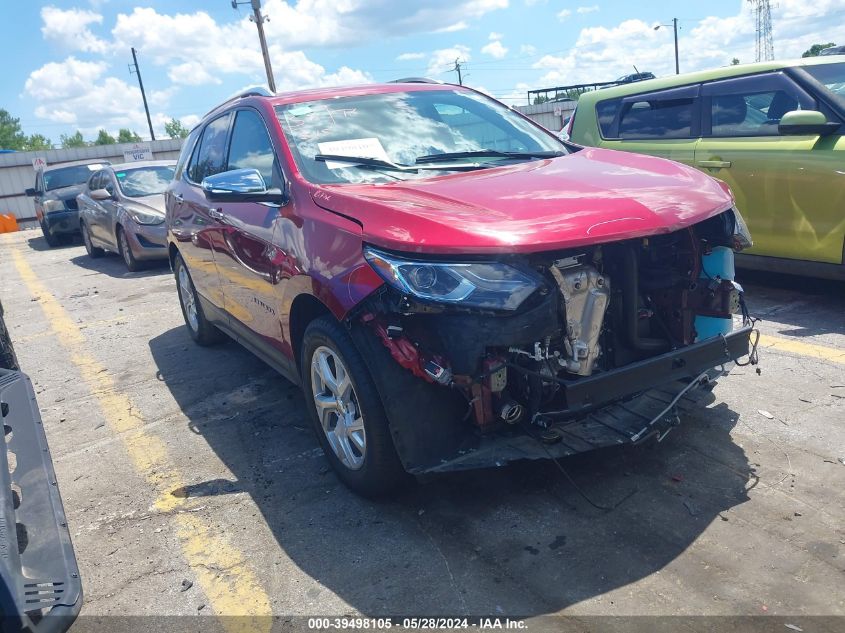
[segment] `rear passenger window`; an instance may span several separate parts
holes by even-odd
[[[268,187],[272,186],[276,159],[272,144],[264,122],[258,113],[252,110],[242,110],[237,112],[231,139],[228,162],[228,169],[238,169],[251,168],[259,171]]]
[[[626,104],[621,115],[619,126],[619,137],[623,139],[650,139],[661,138],[665,139],[688,138],[692,136],[692,126],[695,98],[666,99],[658,98],[650,99],[646,97],[641,100],[637,100]]]
[[[621,100],[617,99],[599,102],[596,106],[596,114],[602,137],[607,138],[611,137],[612,133],[612,126],[621,104]]]
[[[210,122],[206,127],[203,133],[198,149],[194,154],[189,169],[189,177],[192,182],[200,183],[205,177],[225,171],[225,154],[226,140],[229,124],[230,114],[228,113]]]

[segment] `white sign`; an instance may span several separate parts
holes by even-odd
[[[378,159],[389,162],[390,160],[378,138],[362,138],[318,143],[318,148],[322,154],[342,156],[370,158]],[[342,163],[338,161],[326,161],[326,166],[331,169],[337,169],[347,167],[349,163]]]
[[[32,159],[33,170],[37,171],[46,167],[47,163],[46,159],[39,157]]]
[[[130,162],[152,160],[153,158],[152,151],[149,143],[136,143],[128,150],[124,150],[124,162]]]

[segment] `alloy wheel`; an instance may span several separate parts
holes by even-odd
[[[325,346],[320,346],[313,352],[311,364],[311,383],[316,410],[322,429],[334,453],[344,466],[352,470],[358,470],[363,466],[366,454],[366,436],[363,417],[351,379],[347,370],[337,353]]]
[[[195,295],[193,285],[186,268],[184,265],[179,266],[178,277],[180,299],[189,326],[194,332],[198,332],[199,324]]]

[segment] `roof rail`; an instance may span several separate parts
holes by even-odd
[[[422,77],[407,77],[389,81],[388,83],[414,83],[437,84],[443,84],[444,82],[439,80]]]
[[[221,103],[217,105],[204,115],[204,117],[221,107],[233,101],[244,98],[254,96],[269,97],[276,96],[263,86],[258,85],[256,86],[248,87],[237,93],[231,96]]]

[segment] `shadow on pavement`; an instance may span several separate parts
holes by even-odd
[[[322,455],[311,429],[301,392],[233,342],[212,349],[194,346],[181,326],[150,340],[150,347],[162,380],[189,418],[191,429],[201,435],[234,476],[235,481],[215,479],[173,491],[179,496],[224,495],[244,491],[252,497],[282,551],[303,571],[365,615],[411,614],[539,615],[553,612],[650,576],[680,556],[722,512],[745,502],[755,476],[743,450],[730,439],[738,415],[721,403],[688,418],[661,443],[645,447],[610,449],[560,461],[583,495],[549,462],[524,462],[501,468],[436,476],[389,501],[373,502],[358,498],[337,481]],[[272,566],[271,553],[250,562],[259,569]],[[632,494],[618,508],[606,512],[591,505],[611,506]],[[311,589],[308,597],[315,599],[320,589]]]
[[[70,259],[70,263],[88,270],[108,275],[115,278],[157,276],[155,275],[170,274],[168,260],[145,262],[142,270],[135,272],[129,272],[120,256],[108,253],[102,257],[93,259],[84,253]]]
[[[64,235],[60,237],[60,243],[54,247],[49,246],[39,230],[38,236],[27,238],[27,244],[33,251],[44,251],[61,250],[61,249],[81,244],[81,238],[76,235]]]
[[[845,334],[845,321],[841,318],[845,310],[845,282],[779,274],[759,271],[739,270],[736,277],[744,287],[751,315],[789,327],[777,330],[780,335],[798,338],[834,333]]]

